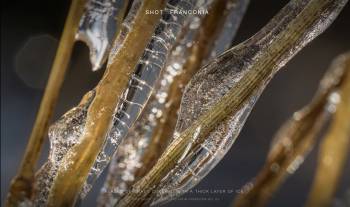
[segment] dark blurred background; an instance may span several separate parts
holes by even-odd
[[[168,204],[168,206],[229,206],[238,189],[255,175],[263,164],[270,145],[271,138],[279,127],[293,112],[309,102],[317,87],[318,82],[334,57],[350,49],[350,10],[348,4],[330,28],[295,56],[271,82],[257,103],[235,144],[226,156],[217,166],[196,188],[200,190],[222,190],[233,191],[233,193],[187,194],[179,200]],[[37,112],[47,77],[69,6],[70,1],[66,0],[34,1],[11,0],[13,1],[2,1],[1,36],[1,201],[3,205],[11,178],[15,175],[20,161]],[[84,93],[94,87],[102,75],[104,71],[91,72],[88,57],[88,48],[82,43],[78,42],[75,47],[70,65],[58,103],[54,119],[59,117],[78,102]],[[291,207],[302,206],[308,194],[314,173],[317,159],[317,146],[307,158],[300,168],[284,184],[278,193],[277,192],[269,206],[280,207]],[[288,1],[274,0],[265,1],[253,0],[249,6],[234,43],[242,41],[251,36],[267,23]],[[348,161],[333,206],[342,206],[341,202],[349,192],[350,176],[350,165]],[[82,204],[82,206],[94,206],[103,178],[101,178],[95,189]],[[49,144],[47,140],[40,164],[47,158]],[[199,201],[185,201],[183,199],[197,197]],[[214,201],[205,201],[200,198],[213,198]]]

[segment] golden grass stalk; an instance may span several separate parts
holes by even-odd
[[[338,93],[333,98],[340,98],[337,108],[330,127],[323,140],[321,143],[319,151],[318,165],[310,193],[306,205],[308,207],[326,207],[331,205],[331,202],[337,187],[343,169],[346,161],[348,159],[350,143],[350,55],[349,53],[338,58],[335,64],[339,67],[343,67],[347,72],[344,82],[340,88]]]
[[[325,76],[321,82],[319,89],[316,94],[311,103],[306,106],[302,109],[294,113],[292,117],[282,126],[275,136],[273,140],[276,140],[270,151],[266,161],[263,167],[254,180],[242,188],[241,194],[237,196],[233,206],[238,207],[261,206],[265,206],[274,193],[288,176],[296,170],[303,161],[305,157],[314,145],[318,134],[326,122],[327,109],[326,108],[329,103],[329,97],[343,81],[342,81],[346,74],[344,70],[336,65],[332,65],[329,72]]]
[[[160,15],[147,15],[145,10],[155,9],[162,10],[165,6],[165,1],[153,0],[143,1],[137,13],[130,31],[125,37],[112,61],[108,66],[102,79],[96,87],[96,94],[88,110],[84,133],[80,139],[80,142],[73,146],[64,157],[58,171],[49,195],[48,206],[71,206],[75,203],[77,196],[81,189],[87,177],[90,170],[96,159],[98,154],[102,148],[108,131],[111,125],[112,116],[118,103],[118,99],[126,87],[132,73],[148,42],[152,35],[156,25],[160,18]]]
[[[230,9],[227,5],[235,3],[238,0],[215,0],[212,4],[207,16],[205,16],[201,23],[200,27],[194,39],[195,44],[188,48],[190,56],[187,59],[183,67],[183,72],[177,75],[169,88],[169,92],[166,101],[166,106],[161,117],[156,119],[156,127],[152,136],[151,142],[144,155],[141,162],[143,165],[136,173],[136,177],[143,177],[154,165],[169,143],[170,140],[174,131],[177,120],[177,114],[179,109],[184,88],[190,80],[194,74],[198,71],[210,54],[212,48],[218,35],[220,34],[223,25]]]
[[[222,121],[229,115],[237,112],[251,95],[258,91],[260,86],[270,77],[274,74],[277,65],[292,48],[303,46],[301,41],[307,31],[311,29],[314,24],[320,21],[322,13],[331,9],[341,8],[342,4],[338,7],[334,5],[334,1],[328,0],[311,0],[302,6],[302,11],[292,20],[288,24],[286,28],[275,36],[269,44],[262,48],[261,56],[255,59],[250,66],[251,68],[243,76],[235,87],[231,89],[209,110],[201,116],[174,141],[171,144],[162,155],[154,167],[140,180],[134,185],[132,190],[125,195],[118,204],[118,206],[139,206],[146,202],[148,196],[170,170],[174,168],[179,158],[181,157],[189,142],[196,136],[199,144],[213,130],[216,125]],[[251,49],[250,47],[245,49]]]
[[[63,31],[52,67],[48,81],[40,106],[23,158],[20,165],[18,173],[12,181],[7,199],[6,206],[17,206],[20,202],[30,198],[33,192],[34,173],[37,161],[39,158],[43,143],[48,130],[49,122],[52,116],[57,100],[68,66],[75,40],[75,35],[78,29],[80,18],[83,12],[86,0],[73,0],[69,11]]]

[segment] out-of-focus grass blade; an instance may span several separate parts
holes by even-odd
[[[36,163],[39,158],[45,136],[48,130],[49,122],[52,116],[65,75],[70,59],[75,39],[75,34],[78,29],[79,21],[84,9],[85,0],[73,0],[68,14],[60,41],[52,67],[48,81],[32,131],[22,160],[20,165],[18,174],[16,176],[12,181],[6,203],[6,206],[17,206],[21,203],[29,202],[29,200],[33,193],[34,171],[35,171]]]
[[[340,56],[334,63],[335,67],[340,67],[346,69],[346,76],[343,83],[340,87],[338,92],[331,97],[334,101],[339,102],[336,108],[336,110],[329,129],[320,145],[319,152],[318,164],[315,177],[313,183],[306,205],[308,207],[325,207],[330,206],[338,184],[340,180],[341,174],[347,159],[349,159],[350,137],[350,53]]]
[[[321,129],[325,124],[330,111],[336,106],[336,102],[332,98],[340,85],[344,82],[344,78],[349,74],[349,70],[344,70],[344,67],[339,67],[339,63],[333,64],[322,80],[316,94],[311,103],[306,106],[302,109],[294,113],[292,117],[280,128],[273,140],[275,141],[269,153],[266,161],[263,167],[255,178],[241,189],[240,195],[236,199],[233,206],[237,207],[260,206],[265,206],[268,201],[283,182],[289,175],[295,172],[302,163],[305,158],[314,145]]]

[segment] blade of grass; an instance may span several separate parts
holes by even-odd
[[[280,129],[273,140],[277,140],[270,151],[265,164],[258,174],[255,179],[244,186],[240,195],[236,198],[233,206],[237,207],[260,206],[265,206],[274,193],[287,177],[297,169],[314,145],[318,134],[326,122],[327,106],[329,103],[329,97],[343,81],[342,81],[345,75],[345,70],[333,65],[332,66],[321,82],[319,89],[311,103],[306,106],[302,109],[294,113],[293,115]]]
[[[165,1],[150,0],[142,2],[129,33],[125,37],[112,61],[107,68],[103,78],[96,87],[96,95],[88,110],[84,133],[81,138],[81,141],[71,148],[62,160],[62,164],[59,168],[49,195],[48,206],[71,206],[75,203],[77,196],[81,189],[87,177],[90,170],[103,146],[107,132],[110,128],[113,113],[117,105],[118,99],[126,87],[134,68],[142,54],[144,49],[150,38],[160,17],[160,14],[151,15],[147,15],[145,11],[150,9],[162,10],[165,5]]]
[[[304,5],[302,10],[297,17],[290,21],[285,29],[276,35],[270,43],[264,47],[260,57],[255,59],[251,66],[251,70],[246,73],[235,87],[230,90],[206,113],[201,116],[188,128],[167,148],[158,161],[148,174],[134,185],[132,190],[127,193],[118,204],[118,206],[139,206],[143,204],[151,192],[171,169],[176,165],[177,161],[181,156],[190,140],[196,135],[198,142],[202,142],[204,137],[213,130],[215,126],[223,120],[230,114],[238,110],[242,105],[254,92],[258,91],[259,86],[265,81],[277,70],[282,66],[281,62],[289,59],[307,43],[325,29],[334,18],[346,2],[339,1],[311,0]],[[314,25],[321,22],[324,23],[323,28],[318,30],[315,34]],[[299,3],[301,1],[291,1]],[[321,21],[326,19],[326,23]],[[231,53],[228,50],[227,54]],[[291,55],[286,57],[286,54]],[[251,49],[250,47],[245,49]]]
[[[350,55],[349,53],[338,58],[335,64],[339,67],[344,67],[347,72],[344,82],[340,88],[338,94],[340,97],[340,101],[338,105],[330,127],[323,140],[320,145],[318,163],[316,173],[308,199],[306,206],[311,207],[323,207],[330,206],[333,197],[343,169],[349,154],[350,138]]]
[[[65,75],[69,62],[75,40],[75,36],[84,7],[86,0],[73,0],[71,5],[56,54],[48,81],[40,106],[25,152],[21,163],[19,169],[18,173],[11,183],[6,205],[9,206],[16,206],[22,201],[31,197],[33,189],[34,173],[37,161],[39,157],[46,134],[48,130],[49,122],[52,116]]]

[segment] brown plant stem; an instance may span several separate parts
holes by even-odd
[[[35,122],[17,175],[12,181],[11,184],[7,200],[6,206],[17,206],[22,201],[31,197],[33,191],[34,173],[37,161],[39,158],[43,143],[48,130],[49,122],[52,116],[57,100],[68,66],[75,40],[75,35],[79,25],[80,18],[84,10],[85,0],[73,0],[71,5],[63,31],[50,74]]]
[[[117,206],[139,206],[146,202],[148,196],[170,170],[174,168],[178,160],[182,155],[191,139],[196,136],[199,144],[213,130],[215,126],[223,120],[230,114],[237,112],[251,95],[258,91],[260,86],[275,72],[276,66],[286,54],[293,48],[297,46],[304,35],[314,24],[320,20],[320,14],[330,8],[338,8],[333,5],[335,1],[327,0],[311,0],[303,6],[302,11],[292,20],[288,24],[286,28],[275,36],[268,46],[264,47],[260,57],[254,60],[249,70],[244,74],[235,87],[231,89],[210,109],[195,121],[176,139],[175,139],[162,155],[154,167],[140,180],[134,185],[132,190],[127,193],[119,202]],[[249,46],[245,49],[251,49]],[[231,53],[228,50],[227,54]]]
[[[330,205],[340,179],[342,170],[343,170],[347,159],[348,159],[350,142],[350,53],[341,56],[338,60],[341,67],[344,67],[347,72],[344,82],[339,90],[340,99],[330,127],[323,140],[321,143],[319,151],[318,165],[310,193],[306,205],[308,207],[326,207]]]
[[[80,139],[80,142],[73,146],[64,157],[58,171],[49,195],[48,206],[73,206],[80,191],[87,177],[90,170],[103,146],[106,136],[111,125],[112,116],[117,105],[119,98],[126,87],[128,82],[135,67],[155,29],[156,24],[160,18],[160,14],[150,15],[146,15],[146,10],[154,9],[159,10],[165,8],[165,1],[153,0],[143,1],[137,13],[130,31],[121,44],[113,60],[108,66],[102,79],[96,87],[96,94],[88,110],[86,122],[83,135]]]

